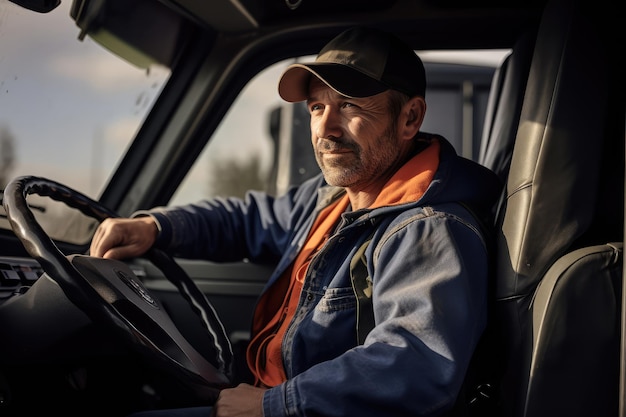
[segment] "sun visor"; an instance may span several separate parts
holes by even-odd
[[[80,30],[79,39],[82,40],[88,36],[116,55],[141,68],[148,68],[155,63],[171,68],[187,37],[184,32],[187,25],[183,16],[168,8],[160,2],[144,0],[74,0],[70,13]]]

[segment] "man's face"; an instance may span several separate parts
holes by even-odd
[[[397,138],[395,120],[390,120],[388,92],[365,98],[348,98],[337,93],[315,77],[311,77],[307,106],[311,116],[312,143],[317,161],[327,182],[332,185],[350,188],[354,191],[363,191],[376,186],[382,181],[386,182],[400,157],[399,139]]]

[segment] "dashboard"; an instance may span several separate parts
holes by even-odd
[[[0,257],[0,302],[5,299],[17,294],[22,294],[41,277],[43,273],[43,269],[39,263],[34,259],[17,257]]]

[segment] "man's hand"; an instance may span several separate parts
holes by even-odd
[[[212,410],[212,417],[263,417],[263,409],[262,405],[264,393],[267,389],[254,387],[247,384],[239,384],[236,388],[222,390]]]
[[[129,219],[123,218],[110,218],[106,219],[100,224],[93,237],[90,248],[90,255],[93,256],[114,259],[123,259],[136,257],[144,254],[155,242],[158,231],[157,225],[152,217],[147,216]]]

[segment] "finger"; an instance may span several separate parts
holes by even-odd
[[[112,254],[106,254],[113,248],[124,245],[124,239],[125,233],[123,229],[120,229],[120,225],[118,222],[108,219],[106,219],[98,228],[92,240],[91,249],[92,256],[114,258],[119,259],[120,255]]]
[[[91,256],[102,256],[103,254],[101,250],[102,240],[104,232],[103,233],[103,229],[100,225],[96,230],[92,239],[89,252]]]
[[[136,245],[127,245],[125,246],[115,246],[108,248],[102,256],[103,258],[112,259],[119,259],[119,260],[131,258],[142,255],[143,251],[139,250]]]

